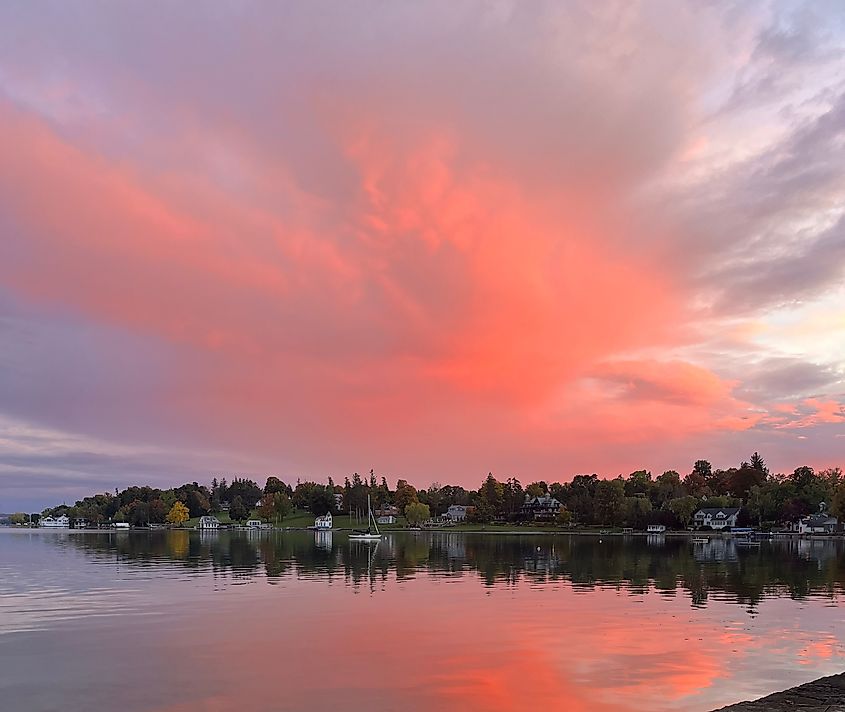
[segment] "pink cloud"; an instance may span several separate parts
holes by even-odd
[[[823,160],[833,113],[791,133],[767,155],[735,156],[748,115],[722,94],[738,80],[764,71],[754,50],[771,18],[751,8],[725,17],[720,9],[676,4],[670,12],[579,4],[501,7],[433,3],[424,8],[382,7],[368,19],[349,9],[331,12],[318,23],[305,5],[286,14],[236,12],[229,19],[238,30],[221,35],[216,18],[173,11],[168,38],[144,13],[110,8],[96,18],[59,9],[46,21],[22,13],[0,56],[6,60],[0,83],[0,201],[5,239],[0,249],[0,288],[22,302],[175,350],[150,368],[147,413],[168,413],[167,433],[194,450],[217,444],[316,476],[375,464],[410,476],[473,483],[488,469],[521,467],[543,477],[566,477],[574,467],[635,469],[631,447],[666,460],[709,437],[721,458],[746,457],[760,435],[787,428],[828,429],[843,421],[833,386],[780,394],[748,386],[748,374],[760,359],[761,320],[741,310],[783,296],[783,284],[795,283],[795,298],[826,286],[839,255],[830,237],[805,250],[800,273],[771,259],[755,272],[761,226],[798,224],[784,206],[837,202],[836,187],[822,180],[778,201],[770,196],[798,181],[776,157],[802,151]],[[140,409],[132,436],[157,440],[165,426]],[[748,175],[781,176],[762,197]],[[34,51],[30,33],[47,34],[57,49]],[[38,401],[25,410],[49,420],[56,409]],[[187,31],[197,40],[187,62],[182,37]],[[743,319],[719,306],[729,293]],[[766,255],[786,252],[768,242]]]

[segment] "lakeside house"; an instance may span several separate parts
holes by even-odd
[[[61,515],[57,517],[53,517],[49,515],[41,518],[39,522],[39,527],[52,528],[70,528],[70,519],[65,515]]]
[[[253,529],[259,529],[263,526],[261,520],[251,519],[246,521],[246,526]]]
[[[696,529],[701,529],[707,527],[714,530],[718,530],[735,527],[738,519],[739,507],[724,507],[722,508],[703,508],[696,511],[693,518],[693,522]]]
[[[316,517],[314,526],[316,530],[331,530],[333,525],[332,516],[331,512],[329,512],[324,515]]]
[[[663,534],[666,530],[666,526],[662,524],[649,524],[647,527],[647,533],[652,534]]]
[[[562,507],[562,503],[551,495],[547,493],[545,495],[533,497],[526,495],[525,501],[522,508],[522,513],[527,519],[540,520],[547,520],[554,519]]]
[[[461,522],[465,520],[469,511],[472,510],[472,507],[461,505],[450,505],[445,514],[452,522]]]
[[[839,528],[839,523],[837,518],[822,512],[817,514],[806,516],[796,521],[793,525],[793,530],[801,534],[831,534],[836,532]]]
[[[377,523],[380,524],[392,525],[396,523],[396,516],[392,514],[382,514],[381,516],[377,516]]]
[[[214,530],[219,529],[220,523],[217,517],[210,515],[206,515],[200,517],[198,524],[198,529],[210,530]]]
[[[382,516],[391,517],[398,517],[400,513],[399,508],[393,505],[385,504],[380,508],[374,510],[374,516],[379,517],[384,517]]]

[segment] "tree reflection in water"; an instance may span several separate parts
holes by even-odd
[[[668,594],[686,592],[693,606],[704,606],[712,595],[744,606],[752,612],[762,599],[780,597],[832,596],[845,588],[845,545],[840,541],[793,539],[764,542],[757,548],[738,547],[732,539],[713,539],[705,544],[695,544],[685,539],[603,536],[552,535],[518,536],[446,532],[389,534],[379,543],[350,542],[342,532],[135,532],[127,533],[80,533],[61,538],[62,544],[78,547],[91,556],[115,558],[134,566],[164,565],[211,570],[241,582],[262,578],[272,585],[289,576],[341,581],[356,587],[409,579],[421,574],[444,577],[478,576],[483,585],[542,585],[566,582],[578,591],[605,586],[638,595],[650,589]]]

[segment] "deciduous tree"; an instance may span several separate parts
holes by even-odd
[[[415,501],[408,504],[405,508],[405,516],[409,524],[413,526],[416,526],[430,518],[430,509],[428,505]]]
[[[190,518],[188,508],[181,502],[177,501],[172,506],[166,517],[167,522],[175,526],[180,526]]]

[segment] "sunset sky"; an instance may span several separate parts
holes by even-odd
[[[426,486],[433,481],[476,487],[490,469],[500,478],[567,480],[580,471],[610,476],[639,469],[687,471],[699,457],[728,468],[758,449],[775,470],[845,465],[845,20],[841,2],[531,2],[436,0],[421,2],[59,2],[12,0],[0,4],[0,511],[51,504],[135,482],[164,486],[237,474],[323,480],[368,471]]]

